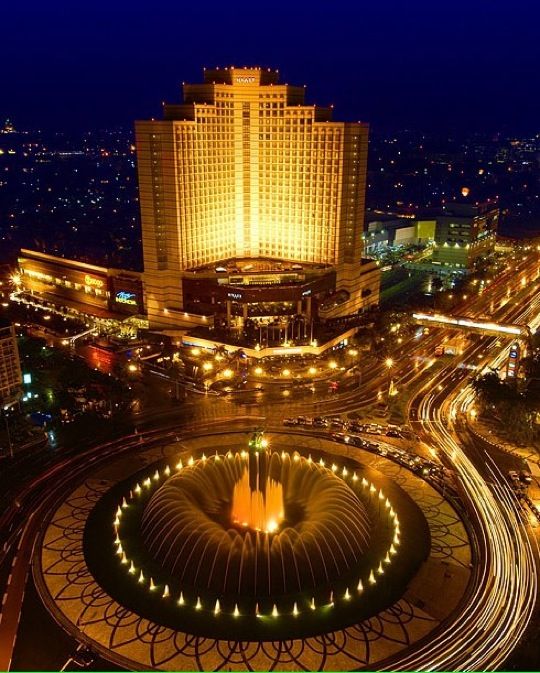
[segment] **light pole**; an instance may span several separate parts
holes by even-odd
[[[390,397],[392,384],[391,375],[391,370],[393,366],[394,362],[392,358],[388,357],[385,361],[385,364],[387,368],[388,386],[388,391],[387,396],[389,400]]]

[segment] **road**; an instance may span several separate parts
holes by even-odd
[[[457,374],[454,366],[447,366],[422,387],[410,402],[411,424],[447,465],[453,469],[459,480],[461,494],[477,535],[479,557],[475,566],[474,593],[469,597],[456,619],[408,656],[388,664],[395,670],[492,670],[503,665],[529,624],[537,598],[538,549],[532,544],[521,515],[521,508],[505,477],[487,453],[480,453],[464,432],[461,421],[471,400],[468,380]],[[499,360],[504,356],[496,349],[496,341],[492,339],[486,357],[484,344],[467,349],[462,358],[464,364],[477,362],[480,354],[485,363]],[[519,319],[527,321],[540,312],[540,299],[536,300],[512,312]]]
[[[433,351],[450,333],[438,328],[420,339],[408,339],[394,359],[391,375],[398,388],[420,387],[410,400],[408,408],[411,427],[458,476],[462,497],[475,531],[478,557],[469,599],[451,623],[445,623],[438,633],[406,656],[387,663],[387,670],[438,670],[493,669],[504,662],[526,628],[534,608],[537,590],[537,573],[535,553],[522,520],[518,504],[506,481],[488,455],[480,455],[472,448],[459,422],[471,402],[469,383],[471,370],[502,357],[508,343],[488,336],[469,345],[463,353],[444,363],[435,372]],[[0,670],[9,670],[33,547],[45,514],[53,505],[57,488],[48,495],[48,483],[69,484],[92,463],[96,465],[121,451],[133,450],[141,443],[161,442],[179,432],[174,428],[160,428],[93,448],[81,454],[66,457],[26,484],[19,492],[16,500],[0,516],[0,529],[4,534],[6,544],[3,554],[9,555],[17,547],[5,594],[0,625]],[[275,398],[241,393],[237,402],[202,396],[188,401],[181,415],[191,417],[196,428],[226,421],[230,424],[247,422],[240,415],[249,412],[251,422],[256,416],[275,420],[294,413],[327,414],[357,411],[376,400],[379,392],[387,389],[389,374],[383,363],[377,363],[358,380],[352,377],[341,394],[320,400],[322,392],[308,400],[278,402]],[[488,313],[496,320],[534,323],[540,313],[540,298],[538,294],[538,254],[532,254],[501,275],[483,292],[467,301],[466,314],[478,317]],[[173,409],[139,417],[141,422],[180,426],[179,411]],[[255,396],[253,405],[245,403],[249,395]],[[455,310],[462,314],[466,311],[463,305]]]
[[[360,411],[386,401],[390,377],[399,391],[411,389],[447,360],[438,361],[434,356],[435,348],[456,333],[448,329],[434,328],[429,334],[405,339],[400,348],[393,356],[393,365],[389,373],[383,358],[378,361],[371,361],[357,373],[347,376],[340,372],[340,390],[336,393],[329,392],[327,383],[298,385],[293,381],[284,379],[278,385],[263,386],[263,391],[250,390],[202,400],[200,395],[188,397],[186,411],[202,421],[234,413],[247,414],[253,407],[270,419],[302,414],[317,415],[329,415]],[[500,322],[512,322],[520,306],[529,304],[537,293],[540,270],[538,251],[531,251],[528,255],[511,265],[483,289],[479,288],[474,296],[468,296],[455,306],[456,314],[478,318],[488,316]],[[475,335],[475,339],[483,339],[487,344],[487,338]],[[509,339],[503,339],[502,343],[509,344]],[[468,366],[475,366],[479,363],[470,362]],[[457,359],[454,366],[461,365]]]

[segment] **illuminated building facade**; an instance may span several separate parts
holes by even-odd
[[[70,260],[23,248],[19,258],[19,290],[30,299],[34,299],[44,305],[48,304],[68,309],[74,312],[103,319],[119,319],[144,313],[143,283],[140,274],[136,272],[102,267],[74,260]]]
[[[203,84],[183,84],[184,104],[164,106],[164,120],[136,122],[136,129],[147,308],[150,326],[164,328],[204,324],[221,314],[229,324],[240,323],[248,317],[270,318],[277,315],[314,314],[329,318],[356,313],[378,302],[379,274],[374,262],[361,258],[368,140],[368,125],[332,121],[332,109],[304,104],[304,87],[280,84],[277,71],[254,68],[225,68],[205,71]]]
[[[489,203],[476,205],[460,203],[453,203],[445,207],[444,212],[436,217],[435,224],[435,244],[432,255],[432,263],[444,266],[459,268],[467,270],[473,268],[478,259],[484,259],[494,252],[499,214],[498,208]]]
[[[4,326],[0,325],[0,405],[4,405],[9,404],[16,400],[22,388],[22,377],[18,350],[15,331],[13,325]]]

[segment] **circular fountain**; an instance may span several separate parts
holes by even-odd
[[[214,638],[236,638],[240,628],[244,638],[261,641],[313,635],[332,631],[372,616],[396,600],[429,551],[429,534],[419,546],[405,532],[414,528],[425,531],[425,522],[414,504],[395,483],[373,470],[345,458],[336,463],[323,453],[307,457],[280,447],[272,451],[262,433],[254,433],[246,449],[175,461],[162,460],[141,470],[108,491],[93,508],[85,527],[84,555],[94,577],[123,606],[166,627]],[[105,555],[95,536],[104,530],[111,530],[110,553]]]
[[[249,451],[210,458],[168,479],[155,493],[146,507],[142,519],[142,537],[149,552],[169,576],[188,590],[244,601],[250,596],[255,600],[306,592],[331,583],[350,572],[358,563],[369,545],[371,524],[366,509],[353,490],[330,470],[296,454],[270,452],[259,438],[253,438]]]

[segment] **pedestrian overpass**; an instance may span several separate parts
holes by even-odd
[[[455,316],[449,316],[437,313],[413,313],[413,318],[417,323],[421,325],[446,328],[463,330],[475,333],[497,336],[506,336],[512,338],[517,338],[528,339],[531,335],[531,329],[526,325],[497,323],[489,320],[473,319],[465,317]]]

